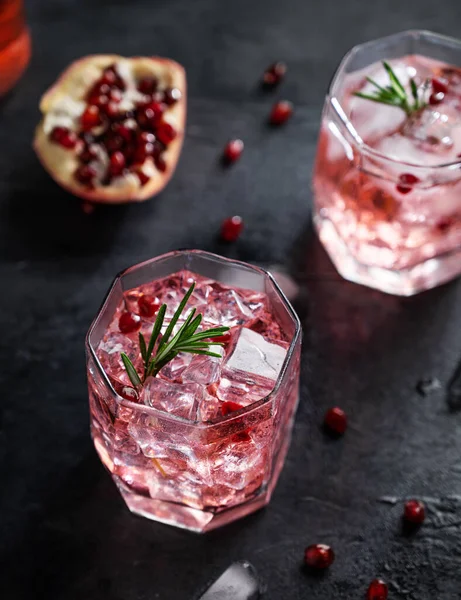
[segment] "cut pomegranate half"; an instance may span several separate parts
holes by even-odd
[[[43,117],[35,132],[34,148],[44,167],[57,183],[72,193],[90,202],[113,203],[143,201],[160,192],[172,176],[177,163],[183,142],[186,114],[186,82],[184,68],[172,60],[156,57],[142,57],[126,58],[115,55],[92,55],[73,62],[41,99],[40,108]]]

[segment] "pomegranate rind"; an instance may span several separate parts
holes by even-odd
[[[58,184],[71,193],[87,201],[95,203],[111,203],[115,204],[144,201],[159,193],[166,185],[174,173],[183,144],[186,119],[186,96],[187,86],[184,68],[178,63],[170,59],[159,57],[133,57],[127,58],[117,55],[90,55],[74,62],[63,72],[56,82],[42,97],[40,103],[40,110],[43,116],[35,132],[33,147],[43,167]],[[49,133],[44,127],[46,115],[71,101],[82,107],[89,89],[100,77],[105,68],[125,60],[130,64],[134,74],[139,78],[153,76],[157,77],[165,86],[178,88],[182,94],[181,99],[168,109],[164,119],[172,124],[177,131],[177,136],[168,146],[163,154],[167,167],[165,173],[153,168],[149,170],[150,179],[142,188],[135,173],[127,176],[117,185],[97,185],[91,190],[74,179],[74,172],[80,164],[76,152],[67,150],[49,139]]]

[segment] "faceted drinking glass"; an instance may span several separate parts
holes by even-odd
[[[337,269],[344,278],[390,293],[408,296],[450,280],[461,273],[461,69],[461,42],[426,31],[407,31],[357,46],[346,55],[333,78],[325,101],[313,178],[314,204],[314,221],[320,238]],[[384,59],[390,61],[395,71],[402,75],[409,90],[409,77],[414,76],[427,100],[428,106],[408,119],[401,109],[372,102],[353,96],[353,92],[364,90],[369,94],[373,87],[365,76],[386,76],[379,82],[385,85],[390,83],[381,63]],[[435,95],[429,96],[434,87],[433,73],[441,74],[442,86],[448,85],[447,101],[442,103]]]
[[[294,416],[298,400],[301,336],[300,321],[271,275],[260,268],[197,250],[171,252],[130,268],[117,276],[87,335],[86,346],[92,436],[99,457],[111,475],[130,511],[148,518],[199,532],[207,531],[249,514],[268,503],[282,467],[289,444]],[[268,395],[235,412],[214,417],[205,422],[187,418],[127,399],[116,392],[98,358],[97,349],[127,291],[183,271],[205,277],[227,286],[266,293],[271,311],[286,338],[286,355],[273,389]]]

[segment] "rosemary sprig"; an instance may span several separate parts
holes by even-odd
[[[423,96],[424,90],[420,90],[412,77],[409,81],[411,90],[412,102],[404,87],[392,68],[387,62],[383,61],[383,66],[389,77],[390,84],[384,88],[368,76],[366,80],[376,88],[372,93],[368,94],[360,92],[355,92],[354,95],[359,97],[379,103],[395,106],[401,108],[408,116],[426,106]]]
[[[161,333],[167,308],[166,304],[162,305],[158,311],[148,345],[141,331],[139,335],[139,346],[144,365],[144,370],[141,378],[132,362],[125,353],[120,353],[123,363],[131,382],[135,388],[143,385],[149,376],[155,377],[161,369],[181,352],[219,357],[221,355],[210,350],[210,339],[222,336],[230,328],[223,326],[209,329],[204,331],[196,332],[202,320],[202,314],[196,314],[196,308],[191,309],[187,317],[175,335],[171,337],[174,329],[195,287],[195,281],[189,289],[180,303],[158,344],[154,355],[154,349]],[[222,345],[222,343],[213,341],[213,345]]]

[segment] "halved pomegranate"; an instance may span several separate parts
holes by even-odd
[[[72,193],[90,202],[116,203],[144,201],[162,190],[174,172],[183,142],[186,113],[186,82],[184,68],[172,60],[156,57],[142,57],[126,58],[115,55],[92,55],[72,63],[42,98],[39,106],[43,117],[35,132],[34,148],[43,165],[57,183]]]

